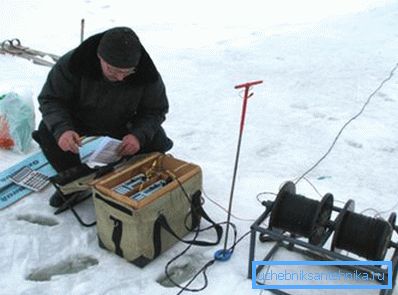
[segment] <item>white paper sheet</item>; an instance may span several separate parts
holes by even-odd
[[[90,168],[92,168],[96,166],[104,166],[108,164],[116,161],[120,159],[121,157],[118,152],[119,148],[121,144],[121,141],[117,139],[109,137],[104,137],[98,148],[88,159],[86,163]]]

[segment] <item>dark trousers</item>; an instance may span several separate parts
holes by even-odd
[[[81,164],[81,160],[78,154],[75,154],[71,152],[64,152],[58,145],[53,135],[52,134],[42,120],[39,125],[38,130],[33,132],[32,135],[33,139],[39,144],[41,148],[43,153],[49,162],[58,173],[79,165]],[[167,136],[165,132],[161,126],[159,130],[155,135],[152,141],[142,147],[139,153],[160,152],[165,152],[171,149],[173,145],[173,142]],[[87,134],[78,134],[82,136]]]

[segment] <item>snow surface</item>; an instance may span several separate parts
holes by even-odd
[[[242,100],[233,86],[248,81],[262,79],[265,83],[254,88],[254,96],[249,100],[233,206],[233,220],[242,236],[263,210],[255,196],[262,191],[277,192],[283,182],[297,178],[315,163],[327,150],[342,125],[360,110],[367,98],[388,75],[398,61],[398,5],[396,1],[360,0],[248,1],[162,1],[48,1],[2,1],[0,5],[0,40],[18,37],[26,46],[61,55],[80,42],[80,18],[86,19],[86,36],[120,25],[130,26],[135,30],[155,62],[166,84],[170,103],[170,112],[164,126],[176,145],[171,152],[174,156],[199,164],[204,172],[204,187],[206,195],[227,209],[235,156]],[[80,226],[70,212],[55,216],[47,203],[54,188],[48,188],[44,192],[32,194],[0,213],[0,294],[177,294],[178,288],[165,288],[155,281],[162,276],[165,264],[186,246],[178,244],[143,269],[139,269],[113,254],[98,248],[95,227],[88,229]],[[357,212],[366,211],[371,217],[378,213],[386,219],[392,211],[398,211],[397,183],[398,151],[398,72],[374,97],[363,114],[346,129],[330,154],[307,178],[322,195],[330,191],[340,203],[354,198]],[[258,294],[247,278],[249,239],[245,238],[238,246],[230,261],[213,265],[208,269],[209,285],[201,294]],[[0,93],[22,88],[31,90],[35,98],[40,91],[49,69],[18,58],[0,55]],[[193,248],[176,265],[188,264],[197,271],[220,246],[211,248]],[[27,156],[10,151],[0,151],[0,170],[4,170]],[[213,219],[220,222],[226,220],[226,213],[207,198],[205,208]],[[313,199],[320,198],[307,181],[298,183],[297,192]],[[89,201],[77,208],[86,220],[94,219],[94,209]],[[376,294],[369,291],[348,292],[298,291],[293,294]],[[261,259],[270,245],[257,242],[257,259]],[[191,287],[200,287],[204,282],[200,277]],[[286,252],[280,259],[298,258]],[[208,232],[201,237],[212,239],[214,233]],[[41,120],[37,110],[36,123]],[[273,199],[271,195],[260,199]]]

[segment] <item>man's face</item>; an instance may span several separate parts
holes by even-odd
[[[135,67],[129,68],[118,68],[113,66],[109,64],[99,56],[98,57],[100,60],[101,68],[104,76],[111,82],[122,81],[128,76],[131,74],[135,73]]]

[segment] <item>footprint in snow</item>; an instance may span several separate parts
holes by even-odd
[[[316,113],[313,113],[313,117],[316,118],[322,119],[326,117],[326,115],[322,113],[318,112],[314,112]]]
[[[196,133],[192,131],[185,133],[180,136],[182,137],[190,137]]]
[[[50,281],[53,276],[61,275],[74,274],[84,270],[99,263],[97,259],[89,256],[81,256],[77,256],[71,257],[67,260],[61,261],[56,264],[36,269],[31,272],[26,278],[26,280],[33,281]]]
[[[380,149],[382,152],[391,153],[393,153],[397,151],[397,149],[392,147],[384,147]]]
[[[261,157],[266,157],[271,156],[276,154],[280,148],[280,144],[274,143],[273,144],[269,144],[263,147],[256,151],[256,154]]]
[[[306,104],[302,103],[294,103],[289,106],[292,108],[302,110],[307,110],[308,108],[308,106]]]
[[[364,146],[360,143],[355,142],[350,140],[346,140],[346,142],[349,146],[360,149]]]
[[[58,225],[58,223],[56,219],[49,217],[39,215],[31,214],[25,214],[23,215],[19,215],[17,216],[17,220],[24,221],[34,224],[36,224],[44,226],[53,226]]]
[[[394,99],[393,99],[386,94],[382,92],[379,92],[378,95],[379,96],[384,99],[384,101],[390,102],[394,102]]]

